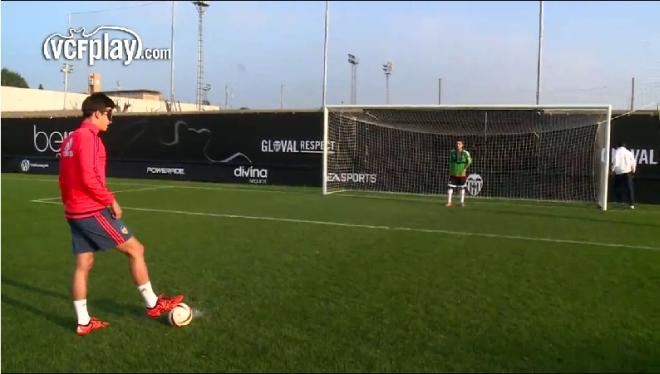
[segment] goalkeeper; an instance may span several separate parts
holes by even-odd
[[[469,152],[464,149],[464,144],[463,140],[457,140],[456,142],[455,149],[450,150],[449,159],[449,171],[450,177],[448,185],[449,186],[447,207],[452,207],[453,188],[460,188],[460,202],[461,206],[464,206],[466,175],[467,168],[472,164],[472,159]]]

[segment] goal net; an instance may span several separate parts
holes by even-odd
[[[462,139],[473,160],[467,174],[466,194],[470,196],[559,201],[573,201],[596,202],[605,211],[607,207],[607,192],[611,106],[572,107],[564,106],[495,106],[485,107],[447,106],[329,106],[324,109],[324,131],[323,190],[324,194],[342,191],[359,191],[420,194],[446,194],[449,174],[449,153],[458,139]]]

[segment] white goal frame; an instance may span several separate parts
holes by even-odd
[[[512,105],[327,105],[323,107],[323,139],[322,176],[322,194],[327,195],[336,192],[341,192],[344,190],[334,191],[328,191],[328,163],[329,141],[329,113],[334,110],[367,109],[401,110],[419,109],[430,110],[428,109],[451,110],[506,110],[583,110],[587,111],[592,110],[606,112],[604,143],[604,151],[601,155],[599,189],[599,199],[598,204],[601,210],[607,210],[609,173],[611,146],[610,142],[612,109],[612,105],[608,104],[576,105],[577,104],[561,105],[517,105]]]

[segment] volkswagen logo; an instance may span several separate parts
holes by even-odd
[[[30,168],[30,161],[26,159],[23,159],[20,164],[20,168],[22,172],[28,172]]]

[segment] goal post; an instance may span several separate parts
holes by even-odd
[[[501,105],[479,106],[451,105],[370,106],[352,105],[333,105],[324,107],[323,194],[345,191],[358,191],[436,195],[447,193],[449,151],[453,148],[456,140],[463,139],[474,161],[468,170],[466,189],[469,196],[550,201],[573,201],[596,202],[602,210],[607,210],[607,193],[610,157],[610,135],[611,105]]]

